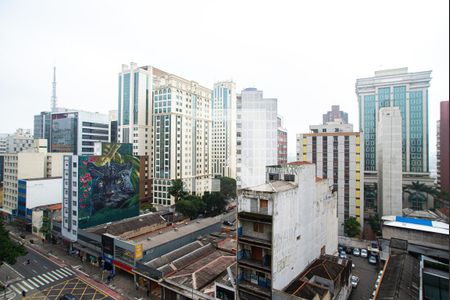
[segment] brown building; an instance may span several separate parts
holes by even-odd
[[[450,192],[450,179],[449,175],[450,165],[449,158],[450,160],[449,153],[449,101],[442,101],[440,104],[440,120],[438,121],[437,144],[437,178],[438,184],[442,191]]]

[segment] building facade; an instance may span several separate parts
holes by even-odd
[[[380,109],[379,113],[379,117],[377,138],[377,142],[376,146],[377,150],[376,161],[377,159],[378,181],[378,213],[380,216],[391,215],[400,215],[402,212],[402,146],[401,138],[402,130],[400,109],[397,107],[385,107]]]
[[[287,139],[288,135],[287,134],[287,130],[283,125],[283,120],[281,116],[277,116],[277,164],[279,165],[286,164],[287,162],[287,156],[288,152]]]
[[[272,299],[272,289],[281,290],[286,286],[311,263],[322,254],[333,254],[337,251],[338,225],[336,199],[327,181],[317,179],[315,165],[305,162],[297,162],[283,166],[267,167],[267,183],[242,190],[238,198],[237,230],[238,234],[237,259],[237,287],[240,299]]]
[[[103,114],[81,111],[66,111],[68,112],[52,113],[51,118],[50,147],[51,152],[68,153],[72,153],[76,155],[92,155],[94,151],[94,142],[98,141],[103,142],[109,142],[109,128],[110,126],[108,116]]]
[[[364,132],[365,138],[365,171],[372,172],[376,172],[376,147],[377,123],[379,119],[379,110],[383,107],[397,107],[400,109],[402,122],[402,171],[407,174],[428,174],[429,170],[428,159],[428,89],[430,85],[431,77],[431,71],[417,72],[408,72],[407,68],[379,71],[375,72],[375,76],[370,78],[357,79],[356,84],[356,93],[358,98],[360,118],[360,131]]]
[[[33,138],[31,134],[31,129],[26,129],[18,128],[14,134],[9,134],[0,139],[0,153],[17,153],[29,149],[33,147]]]
[[[32,223],[32,212],[35,207],[46,205],[57,204],[62,202],[62,177],[51,177],[47,178],[24,179],[18,180],[18,196],[17,217],[30,224]]]
[[[237,103],[235,83],[231,81],[215,82],[212,94],[211,110],[212,114],[211,149],[212,171],[214,176],[224,176],[234,178],[236,178],[236,107]]]
[[[3,211],[11,215],[16,215],[18,206],[18,181],[21,179],[29,179],[53,177],[57,177],[62,176],[62,158],[65,153],[25,152],[13,154],[4,154],[4,196]]]
[[[153,94],[154,110],[153,114],[154,134],[153,203],[159,205],[174,205],[174,198],[169,195],[168,190],[173,179],[182,179],[187,191],[200,195],[211,189],[212,170],[211,165],[211,130],[212,126],[211,111],[211,90],[198,84],[197,82],[188,80],[172,74],[154,69],[154,85]]]
[[[236,179],[238,188],[243,188],[265,183],[265,167],[269,165],[277,165],[277,99],[273,98],[263,98],[263,92],[253,88],[248,88],[243,90],[238,98],[237,113],[237,175]]]
[[[51,112],[42,112],[38,115],[34,115],[34,126],[33,135],[34,139],[47,139],[48,143],[47,146],[50,150],[50,140],[51,118]]]
[[[78,236],[78,230],[97,225],[139,215],[139,207],[141,198],[140,187],[143,183],[144,177],[140,177],[141,165],[140,158],[132,155],[132,144],[105,144],[102,150],[102,155],[89,156],[65,155],[63,166],[63,195],[62,234],[67,240],[76,241]]]
[[[438,185],[442,191],[450,192],[450,154],[449,149],[450,145],[449,138],[449,101],[442,101],[440,104],[440,120],[438,121],[437,142],[437,181]]]
[[[117,143],[118,125],[118,114],[117,110],[116,110],[109,111],[109,113],[110,129],[109,127],[110,135],[110,139],[109,139],[111,143]]]
[[[348,122],[348,115],[346,112],[342,111],[340,111],[340,109],[339,105],[332,105],[332,109],[325,114],[323,114],[323,124],[325,124],[329,122],[335,122],[340,121],[345,124],[349,123]]]
[[[353,125],[330,122],[324,125],[318,125],[310,126],[311,133],[297,134],[297,161],[308,161],[315,164],[318,177],[329,180],[337,194],[338,203],[339,235],[344,235],[343,225],[344,221],[351,217],[355,217],[360,222],[362,230],[364,223],[364,173],[363,175],[364,154],[361,149],[363,144],[363,138],[359,132],[353,132]]]

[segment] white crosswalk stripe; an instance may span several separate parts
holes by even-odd
[[[21,283],[28,288],[30,289],[28,290],[33,290],[34,288],[34,287],[30,285],[30,284],[25,281],[22,281]]]
[[[44,283],[37,278],[38,277],[33,277],[32,279],[35,283],[36,281],[39,286],[42,286],[46,283]]]
[[[64,269],[60,269],[60,271],[66,274],[67,276],[72,275],[72,274],[68,272],[68,271]]]
[[[51,282],[52,282],[54,281],[55,280],[51,278],[45,274],[41,274],[42,276]]]
[[[54,279],[55,280],[59,280],[59,278],[54,275],[50,272],[47,272],[46,275],[49,276],[49,277]]]
[[[17,282],[14,284],[22,290],[26,292],[28,292],[28,289],[20,284],[21,283]]]
[[[49,273],[53,274],[51,275],[57,277],[58,279],[62,279],[63,277],[56,272],[56,270],[54,270]]]
[[[41,280],[46,284],[49,284],[50,282],[46,280],[46,279],[39,275],[37,277]]]
[[[66,267],[65,267],[61,270],[64,270],[68,272],[70,273],[68,274],[72,274],[70,275],[75,274],[74,272],[74,270],[73,272],[70,268]]]
[[[10,286],[16,293],[20,294],[23,292],[21,291],[14,286],[15,285],[10,285]]]
[[[54,270],[55,272],[56,273],[62,276],[62,278],[67,277],[65,276],[69,276],[63,272],[60,271],[62,270]]]
[[[36,283],[31,279],[28,279],[26,280],[37,288],[38,288],[39,286],[41,286]]]

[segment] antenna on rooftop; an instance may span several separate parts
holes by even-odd
[[[51,106],[51,110],[52,112],[56,112],[57,104],[56,87],[56,67],[53,68],[54,73],[53,76],[52,89]]]

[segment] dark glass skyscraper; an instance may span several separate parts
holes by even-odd
[[[47,145],[49,149],[50,142],[51,112],[42,112],[38,115],[34,115],[34,128],[33,135],[34,139],[47,139]]]

